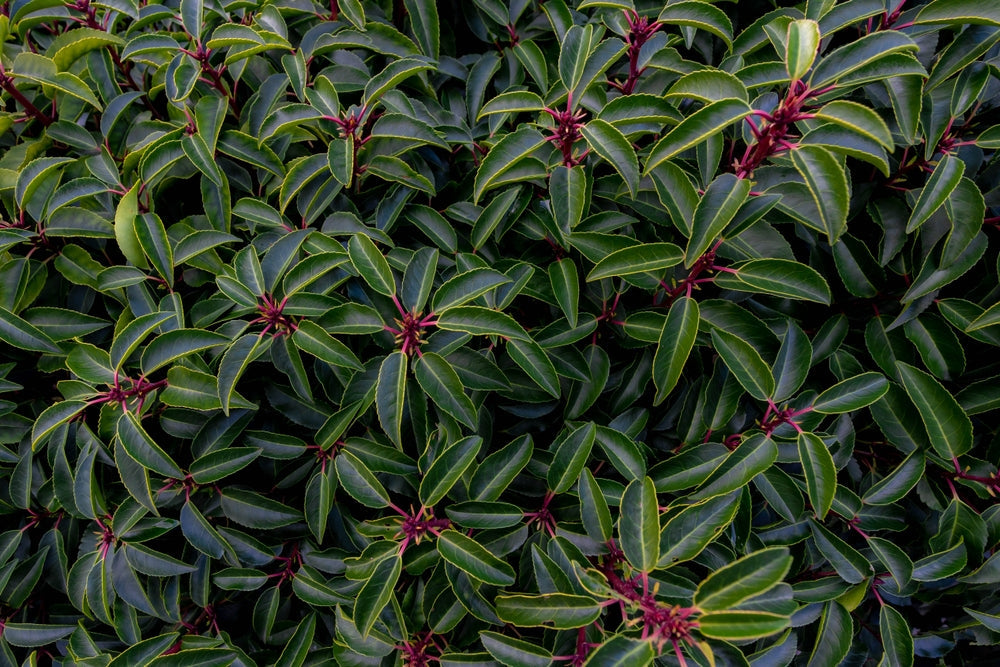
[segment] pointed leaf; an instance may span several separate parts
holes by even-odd
[[[485,583],[498,586],[507,586],[513,584],[515,580],[514,570],[505,562],[495,556],[473,539],[457,531],[449,529],[442,532],[437,541],[437,549],[443,558],[474,578]]]
[[[653,242],[627,247],[613,252],[604,257],[587,276],[586,280],[590,282],[610,277],[630,275],[648,272],[656,272],[679,264],[683,258],[683,254],[680,248],[672,243],[662,242]]]
[[[383,361],[380,367],[376,388],[376,407],[379,420],[385,433],[398,445],[402,440],[402,428],[406,395],[406,381],[408,358],[403,352],[397,351],[388,355]]]
[[[827,234],[828,242],[833,246],[846,228],[850,197],[850,189],[846,174],[839,161],[827,149],[817,146],[804,145],[790,152],[794,166],[804,180],[807,188],[818,209],[820,218],[817,222]]]
[[[759,400],[767,400],[774,391],[774,379],[771,370],[751,344],[733,334],[721,329],[713,329],[711,333],[713,345],[725,364],[743,387],[750,395]]]
[[[750,114],[752,110],[745,101],[737,99],[723,99],[706,105],[686,118],[672,129],[653,146],[645,164],[643,174],[647,175],[660,164],[682,152],[699,144],[711,136],[716,135],[730,125]],[[683,2],[677,4],[688,4]]]
[[[722,174],[707,187],[694,212],[691,235],[685,252],[685,267],[690,268],[716,241],[723,230],[727,227],[749,196],[751,185],[749,180],[737,178],[734,174]]]
[[[389,265],[385,258],[368,236],[364,234],[354,234],[348,244],[348,252],[352,263],[367,284],[375,291],[386,296],[395,296],[396,288],[395,280]]]
[[[963,454],[972,448],[973,430],[971,421],[954,397],[930,374],[902,362],[896,362],[896,366],[901,375],[903,386],[907,394],[916,406],[927,431],[931,444],[940,456],[950,460]]]
[[[677,384],[684,366],[694,346],[700,319],[697,301],[687,297],[681,297],[672,304],[660,334],[656,353],[653,362],[652,376],[656,390],[654,405],[660,404],[670,393]]]
[[[599,119],[593,119],[581,128],[581,132],[587,143],[593,151],[617,171],[625,183],[632,197],[636,196],[639,188],[640,172],[635,150],[620,130],[607,121]]]
[[[835,414],[854,411],[872,404],[885,395],[889,388],[888,381],[880,373],[872,372],[867,372],[842,381],[826,390],[815,399],[812,409],[823,414]]]
[[[426,507],[433,507],[443,500],[454,485],[460,479],[475,460],[482,446],[483,440],[480,436],[470,436],[460,440],[449,447],[437,457],[427,470],[421,481],[418,494],[421,501]]]
[[[837,486],[837,471],[832,456],[823,440],[814,434],[806,432],[799,432],[797,440],[799,458],[805,477],[810,502],[818,519],[823,520],[832,505]]]
[[[721,611],[735,606],[747,599],[759,595],[778,583],[785,577],[791,567],[792,559],[787,547],[770,547],[752,553],[712,572],[698,587],[694,595],[694,604],[705,611]]]
[[[619,523],[620,546],[630,564],[637,570],[648,572],[656,567],[659,556],[660,529],[658,504],[654,484],[648,476],[643,479],[632,481],[625,490],[621,502],[621,517]]]
[[[549,489],[556,493],[563,493],[569,490],[577,480],[589,456],[596,437],[596,426],[592,421],[576,428],[561,440],[555,450],[547,475]]]

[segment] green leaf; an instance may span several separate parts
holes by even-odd
[[[218,396],[222,410],[228,415],[235,392],[236,385],[251,362],[268,347],[270,340],[264,343],[265,339],[258,335],[249,333],[236,340],[224,354],[219,365],[218,384]]]
[[[923,476],[925,465],[925,456],[922,451],[916,450],[911,453],[895,468],[884,477],[871,486],[864,494],[862,499],[866,504],[877,505],[887,505],[892,504],[903,498],[919,481]]]
[[[809,524],[812,531],[812,535],[817,548],[843,580],[851,584],[859,584],[872,574],[872,568],[869,562],[856,550],[821,524],[809,518]]]
[[[138,214],[138,190],[141,183],[137,183],[122,196],[117,206],[114,221],[115,236],[120,249],[127,259],[136,266],[143,269],[149,267],[136,234],[135,221]]]
[[[257,529],[270,529],[283,527],[303,520],[302,513],[286,505],[257,493],[233,488],[227,488],[222,491],[220,501],[223,512],[230,520],[247,527]]]
[[[649,175],[656,167],[682,152],[699,144],[710,137],[718,134],[728,126],[751,114],[751,109],[745,101],[737,99],[723,99],[706,105],[686,118],[659,140],[652,148],[644,166],[644,175]],[[686,1],[674,4],[690,4]]]
[[[495,556],[473,539],[457,531],[449,529],[442,532],[437,541],[437,550],[444,559],[472,577],[485,583],[498,586],[505,586],[512,585],[515,580],[514,570],[505,562]]]
[[[627,560],[634,568],[647,573],[656,567],[659,556],[660,528],[658,503],[653,482],[648,476],[641,480],[633,480],[626,488],[621,501],[621,517],[618,528],[621,548]]]
[[[484,501],[492,501],[496,500],[527,464],[531,458],[533,450],[533,444],[530,436],[525,435],[516,439],[509,444],[488,456],[480,463],[469,484],[469,494],[472,499]]]
[[[445,509],[447,516],[455,523],[465,528],[480,529],[486,529],[505,528],[519,524],[524,518],[523,510],[515,504],[500,502],[466,501],[449,505]]]
[[[818,119],[831,122],[846,128],[860,135],[877,142],[888,149],[892,149],[894,145],[890,131],[883,119],[874,111],[868,107],[858,103],[845,100],[834,100],[816,111],[815,115]]]
[[[15,623],[9,622],[5,624],[3,637],[11,646],[34,648],[52,644],[70,635],[78,627],[74,625],[62,625],[35,623]]]
[[[440,24],[436,0],[404,0],[404,4],[415,37],[425,56],[438,60],[440,50]]]
[[[456,483],[465,473],[475,460],[482,446],[483,440],[480,436],[469,436],[458,441],[450,446],[437,456],[424,475],[420,483],[418,496],[426,507],[432,507],[442,501]]]
[[[751,260],[733,267],[733,272],[725,272],[715,276],[715,284],[721,288],[739,291],[769,294],[785,298],[806,300],[829,305],[832,297],[829,286],[821,274],[811,267],[801,263],[785,259],[773,258],[763,258]]]
[[[421,387],[436,405],[471,429],[475,429],[478,421],[476,407],[464,392],[464,387],[458,375],[449,363],[441,356],[432,352],[425,352],[413,365],[415,376]]]
[[[329,335],[322,327],[310,320],[302,320],[292,336],[292,340],[298,348],[331,365],[360,371],[364,368],[360,361],[348,346]]]
[[[545,107],[544,101],[538,94],[530,91],[507,91],[495,97],[485,104],[480,111],[477,120],[488,115],[501,113],[539,112]]]
[[[437,327],[446,330],[463,332],[475,335],[496,335],[511,339],[526,341],[530,339],[526,331],[509,315],[492,309],[476,306],[461,306],[448,309],[437,319]]]
[[[698,619],[698,630],[704,636],[720,640],[737,641],[751,640],[765,637],[778,633],[789,625],[789,617],[778,614],[762,611],[744,611],[734,610],[712,612],[701,615]]]
[[[310,613],[306,618],[298,623],[295,630],[289,638],[276,662],[274,663],[275,667],[302,667],[306,660],[313,642],[316,625],[316,614]]]
[[[203,4],[202,0],[181,0],[180,5],[181,22],[186,32],[192,37],[199,40],[201,37],[203,22]]]
[[[653,362],[652,376],[656,390],[654,405],[662,403],[674,388],[679,380],[681,373],[694,346],[700,320],[699,309],[696,301],[687,297],[681,297],[672,304],[663,325]]]
[[[495,602],[497,614],[503,621],[517,626],[540,627],[547,627],[555,629],[574,629],[588,625],[600,616],[601,606],[594,600],[586,596],[558,593],[539,595],[498,595]]]
[[[874,66],[881,60],[883,64],[895,54],[905,54],[919,50],[917,44],[908,36],[897,30],[886,30],[874,32],[850,42],[825,55],[814,67],[809,83],[812,89],[822,88],[844,79],[848,79],[853,74],[867,67],[874,73],[880,71]],[[883,66],[881,75],[872,78],[885,78],[885,69]]]
[[[15,348],[36,352],[43,352],[61,354],[61,349],[44,333],[17,315],[0,306],[0,340]]]
[[[638,639],[629,638],[621,635],[617,635],[603,642],[592,652],[588,655],[586,665],[590,667],[628,667],[632,665],[645,665],[652,664],[655,654],[652,642]]]
[[[792,396],[801,386],[808,374],[812,357],[812,345],[799,325],[789,322],[773,366],[776,387],[772,398],[776,401],[783,401]]]
[[[262,450],[255,447],[230,447],[225,449],[208,453],[192,462],[189,469],[192,479],[199,484],[208,484],[216,482],[246,467],[260,456]]]
[[[587,197],[588,191],[586,174],[582,166],[571,167],[559,166],[551,174],[549,180],[549,189],[551,209],[556,223],[562,231],[570,231],[578,225],[587,206]]]
[[[891,541],[873,536],[867,538],[869,546],[878,559],[884,564],[901,589],[909,584],[912,578],[913,568],[913,563],[903,550]]]
[[[688,498],[692,501],[702,500],[726,494],[747,484],[758,474],[766,470],[778,459],[778,449],[774,442],[762,434],[755,434],[745,440],[720,463],[695,490]]]
[[[507,342],[507,352],[511,359],[527,373],[532,380],[553,397],[560,397],[560,385],[556,369],[549,356],[539,344],[531,340],[512,339]]]
[[[674,244],[665,242],[654,242],[627,247],[610,253],[597,263],[585,279],[590,282],[610,277],[632,275],[642,273],[659,271],[679,264],[683,258],[683,254],[680,248]]]
[[[149,436],[137,418],[131,412],[127,412],[118,420],[117,434],[129,455],[145,467],[159,474],[169,478],[180,479],[184,477],[184,473],[168,454]]]
[[[845,171],[838,159],[826,149],[818,146],[801,146],[790,153],[794,166],[803,179],[810,194],[818,209],[820,217],[819,226],[826,232],[829,244],[834,245],[846,228],[850,198],[850,188]]]
[[[965,164],[961,159],[948,155],[943,155],[925,185],[921,190],[913,209],[905,230],[907,234],[911,233],[922,226],[946,201],[961,181],[965,171]]]
[[[1000,26],[1000,8],[990,5],[985,5],[974,0],[935,0],[923,6],[915,18],[913,23],[924,24],[936,24],[940,23],[961,25],[968,24],[976,24]]]
[[[659,557],[657,567],[663,568],[695,558],[731,524],[739,508],[740,494],[733,492],[693,504],[672,515],[663,526],[660,535]]]
[[[594,25],[572,25],[562,38],[558,61],[558,69],[563,85],[567,90],[572,91],[580,81],[583,75],[587,59],[594,46]]]
[[[769,547],[747,555],[713,572],[698,586],[693,599],[695,605],[705,611],[721,611],[735,606],[748,599],[764,593],[783,579],[791,567],[792,557],[786,547]]]
[[[810,502],[818,519],[823,520],[832,505],[837,487],[837,470],[829,450],[821,438],[812,433],[806,432],[799,432],[797,439],[798,456],[803,469]]]
[[[360,233],[352,236],[348,244],[348,252],[352,263],[366,283],[375,291],[386,296],[394,296],[396,291],[395,280],[389,265],[385,258],[368,236]]]
[[[362,106],[370,110],[383,95],[404,80],[418,73],[432,68],[432,63],[422,58],[410,57],[412,58],[402,58],[391,63],[376,74],[366,83],[362,100]]]
[[[812,409],[823,414],[836,414],[857,410],[872,404],[881,398],[888,390],[889,386],[886,378],[879,373],[873,372],[867,372],[844,380],[826,390],[815,399]]]
[[[557,302],[571,328],[575,328],[578,322],[579,296],[579,278],[577,268],[572,259],[565,258],[550,264],[548,268],[549,281]]]
[[[174,312],[153,312],[135,318],[119,331],[112,342],[109,350],[111,367],[116,371],[120,370],[123,365],[144,339],[168,320],[176,316]]]
[[[672,3],[665,7],[658,16],[658,21],[670,25],[676,25],[704,30],[713,34],[723,40],[728,48],[732,47],[733,28],[729,19],[724,11],[706,2],[699,0],[682,0]]]
[[[838,601],[829,601],[824,607],[814,648],[809,658],[809,665],[829,667],[840,665],[849,652],[854,631],[853,622],[849,612]]]
[[[547,474],[548,488],[555,493],[563,493],[569,490],[580,475],[590,455],[596,436],[596,426],[593,422],[589,422],[576,428],[558,442]]]
[[[383,486],[363,462],[348,450],[339,453],[335,460],[335,465],[340,486],[353,498],[367,507],[380,508],[389,505],[390,501],[389,495]]]
[[[147,375],[175,361],[191,354],[221,346],[228,343],[230,339],[224,335],[200,329],[174,329],[154,338],[143,350],[140,363],[143,373]]]
[[[622,132],[608,121],[597,118],[590,121],[585,125],[580,130],[589,147],[599,156],[619,173],[628,188],[630,195],[635,198],[639,188],[640,174],[638,161],[635,150]]]
[[[354,158],[355,146],[354,135],[349,134],[344,138],[335,138],[331,140],[327,155],[330,170],[334,177],[341,185],[348,187],[352,185],[355,167]]]
[[[725,364],[743,387],[750,395],[759,400],[766,400],[774,393],[774,379],[771,370],[751,344],[735,335],[721,329],[714,328],[711,333],[713,345]]]
[[[481,163],[475,177],[473,201],[477,204],[485,192],[495,186],[503,177],[514,169],[520,161],[545,143],[545,138],[534,128],[526,126],[518,130],[506,135],[492,147]]]
[[[511,282],[510,278],[504,274],[489,268],[475,268],[456,275],[444,283],[436,290],[432,303],[433,312],[440,314],[450,309],[472,301],[500,286]]]
[[[969,451],[973,443],[973,430],[971,421],[951,394],[929,374],[905,363],[896,361],[896,366],[901,376],[903,388],[916,406],[921,419],[927,431],[931,444],[939,455],[947,459],[953,459]]]
[[[515,665],[519,667],[550,667],[552,660],[552,655],[543,648],[534,643],[510,637],[499,633],[488,631],[480,631],[479,637],[484,647],[496,660],[505,665]]]
[[[884,652],[883,660],[889,665],[904,667],[912,666],[914,659],[914,641],[910,630],[910,626],[901,613],[891,606],[883,604],[880,609],[879,618],[879,626]]]
[[[400,555],[393,555],[381,560],[375,567],[373,572],[356,597],[353,619],[363,638],[367,638],[379,615],[393,597],[394,588],[400,576],[402,559]]]
[[[751,187],[749,180],[738,178],[732,174],[721,174],[706,189],[694,212],[691,233],[685,253],[685,268],[691,268],[716,241],[732,220],[749,195]]]
[[[402,436],[402,427],[404,416],[404,407],[406,396],[406,379],[408,360],[407,354],[397,351],[388,355],[383,361],[379,370],[375,396],[376,406],[379,420],[385,432],[396,445],[401,444]]]
[[[808,19],[800,19],[788,23],[785,58],[786,68],[790,80],[794,81],[802,79],[812,66],[819,48],[820,38],[820,28],[818,22]]]
[[[588,535],[597,542],[606,543],[612,536],[612,520],[608,504],[598,483],[589,469],[585,467],[582,471],[578,484],[578,493],[580,497],[580,509],[581,519]]]

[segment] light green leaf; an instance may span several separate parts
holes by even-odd
[[[787,31],[785,61],[788,74],[791,81],[799,80],[809,71],[816,57],[820,41],[820,31],[819,24],[815,21],[807,19],[800,19],[789,22]]]

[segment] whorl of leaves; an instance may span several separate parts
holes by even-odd
[[[0,664],[118,665],[660,665],[913,664],[916,658],[984,658],[1000,638],[1000,513],[996,504],[1000,391],[1000,214],[1000,4],[968,0],[814,0],[792,3],[610,0],[295,0],[271,2],[5,0],[0,7],[0,515]]]

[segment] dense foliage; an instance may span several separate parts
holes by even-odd
[[[123,665],[659,665],[912,664],[924,657],[956,664],[987,655],[1000,638],[999,459],[1000,205],[1000,4],[978,0],[810,0],[800,3],[598,0],[311,0],[247,1],[5,0],[0,8],[0,202],[0,664]]]

